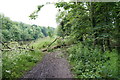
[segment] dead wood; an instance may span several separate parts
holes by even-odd
[[[7,44],[6,46],[5,43],[4,44],[1,40],[0,43],[3,43],[1,44],[5,46],[9,49],[11,49],[11,46],[10,48]]]
[[[57,39],[61,38],[59,37],[57,38],[47,46],[50,47],[53,43],[57,41]]]

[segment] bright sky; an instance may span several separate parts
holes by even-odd
[[[37,9],[37,6],[41,4],[45,4],[47,2],[52,1],[56,1],[54,0],[0,0],[0,13],[3,13],[5,16],[10,17],[11,20],[15,21],[19,21],[29,24],[36,24],[42,26],[47,26],[56,27],[57,25],[56,21],[55,17],[56,19],[57,10],[53,4],[50,4],[43,7],[39,13],[39,18],[38,18],[35,20],[30,21],[28,16],[33,12],[33,11]]]

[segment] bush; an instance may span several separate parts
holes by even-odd
[[[69,45],[67,46],[74,44],[72,43],[76,43],[76,40],[72,37],[68,36],[64,38],[66,39],[64,41],[66,45]]]
[[[68,48],[67,52],[68,50],[68,54],[69,58],[68,58],[72,66],[72,70],[75,75],[76,78],[118,78],[118,64],[117,59],[118,61],[118,55],[116,51],[114,50],[111,52],[107,51],[103,53],[99,48],[92,49],[92,48],[88,46],[84,46],[80,43],[78,44],[77,44],[69,48]]]
[[[57,40],[57,45],[60,46],[65,45],[65,42],[63,38],[62,37]]]

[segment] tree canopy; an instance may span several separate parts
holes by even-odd
[[[111,50],[111,47],[114,47],[113,44],[118,44],[118,46],[120,42],[119,38],[120,34],[120,19],[119,21],[120,13],[120,3],[118,2],[114,2],[108,3],[110,2],[105,2],[99,3],[101,2],[96,3],[92,2],[92,3],[85,2],[87,3],[77,2],[77,4],[74,2],[68,2],[70,3],[64,2],[58,2],[60,3],[56,3],[56,7],[59,8],[64,8],[64,10],[61,10],[58,16],[57,21],[61,22],[60,23],[60,25],[58,27],[58,32],[59,36],[70,36],[75,38],[77,42],[78,41],[82,41],[81,40],[86,43],[86,41],[90,40],[93,42],[89,42],[94,44],[92,45],[100,45],[102,50],[108,49]],[[119,49],[118,50],[119,52]]]
[[[0,33],[1,36],[2,34],[1,38],[3,42],[7,42],[11,40],[11,41],[15,41],[24,40],[22,41],[27,40],[34,40],[35,39],[49,36],[50,33],[52,35],[54,32],[54,28],[50,27],[47,28],[47,27],[40,26],[36,25],[32,25],[26,24],[22,22],[17,22],[10,20],[10,18],[3,16],[5,15],[0,14],[0,19],[2,23],[2,33]]]

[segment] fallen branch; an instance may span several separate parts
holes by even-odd
[[[48,51],[48,49],[53,43],[57,41],[57,39],[61,38],[59,37],[57,38],[52,42],[48,45],[46,49],[42,49],[42,52]],[[54,49],[61,48],[62,46],[66,46],[64,45],[58,45],[53,47],[50,49]]]
[[[27,48],[19,46],[17,47],[20,49],[24,49],[32,51],[34,51],[33,47],[31,48]]]
[[[27,50],[34,51],[34,49],[27,48],[19,47],[15,49],[14,48],[12,49],[13,48],[9,49],[0,49],[2,51],[10,51],[14,50],[21,49]]]
[[[0,49],[2,51],[11,51],[16,49]]]
[[[48,49],[42,49],[42,52],[48,51]]]
[[[56,40],[57,42],[57,39],[61,38],[59,37],[57,38],[47,46],[50,47]]]
[[[7,44],[6,46],[5,43],[4,44],[1,40],[0,43],[3,43],[1,44],[5,46],[9,49],[11,49],[11,46],[10,48]]]
[[[54,47],[50,48],[51,50],[63,47],[63,45],[59,46],[61,45],[56,45],[58,46],[52,46]],[[48,47],[47,49],[42,49],[42,52],[44,52],[48,51]]]

